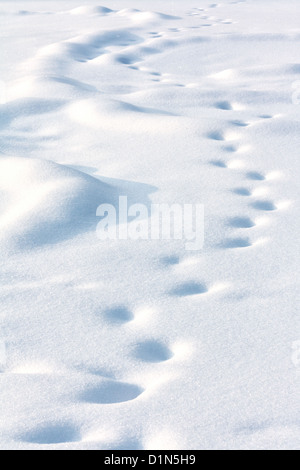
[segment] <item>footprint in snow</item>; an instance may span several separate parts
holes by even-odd
[[[109,380],[98,385],[94,385],[89,387],[82,393],[80,397],[83,402],[91,404],[97,404],[102,405],[110,404],[121,403],[134,400],[140,396],[145,390],[134,384]]]
[[[107,321],[112,324],[118,324],[127,323],[133,320],[134,316],[132,312],[125,306],[121,305],[107,309],[104,313],[104,315]]]
[[[188,281],[190,282],[185,282],[177,285],[171,290],[170,294],[177,297],[183,297],[204,294],[208,292],[208,289],[205,284],[200,283],[196,281]]]
[[[224,241],[224,243],[222,243],[222,247],[226,249],[234,249],[239,248],[239,249],[251,247],[253,245],[252,244],[248,238],[232,238]]]
[[[252,203],[252,207],[255,209],[263,211],[273,211],[277,210],[277,208],[273,201],[269,200],[259,200]]]
[[[238,146],[232,145],[227,145],[223,147],[223,150],[227,152],[233,153],[238,152],[239,148]]]
[[[220,168],[226,168],[228,167],[226,163],[227,162],[225,162],[221,160],[213,160],[209,162],[210,164],[210,165]]]
[[[225,141],[226,139],[224,133],[220,131],[214,131],[209,133],[208,133],[207,137],[212,140],[219,141]]]
[[[251,192],[248,188],[244,187],[240,187],[232,190],[232,192],[240,196],[249,197],[253,194]]]
[[[251,228],[255,226],[256,225],[249,217],[245,217],[241,216],[242,217],[234,217],[229,219],[227,224],[233,228]]]
[[[262,119],[272,119],[273,117],[274,116],[270,115],[265,114],[263,115],[258,116]]]
[[[229,130],[225,131],[213,131],[208,133],[207,136],[208,139],[219,142],[223,142],[228,141],[228,142],[237,140],[238,138],[239,140],[239,136],[237,133],[230,131],[232,130]]]
[[[33,444],[48,445],[55,444],[59,444],[73,442],[77,442],[81,440],[80,432],[70,423],[56,422],[58,423],[48,423],[42,424],[23,435],[19,437],[23,442],[27,442]]]
[[[155,363],[163,362],[173,358],[173,353],[167,346],[160,342],[156,340],[150,340],[142,342],[138,343],[135,345],[133,353],[134,357],[144,362]]]
[[[168,255],[170,256],[166,256],[160,259],[161,263],[165,266],[171,266],[178,265],[180,263],[180,259],[179,256],[175,255]]]
[[[250,126],[250,123],[245,121],[239,120],[235,120],[230,123],[233,125],[239,127],[246,127]]]
[[[264,181],[266,178],[263,174],[255,171],[251,171],[246,174],[247,179],[255,181]]]
[[[217,109],[227,111],[238,110],[242,108],[242,106],[236,103],[233,103],[229,101],[223,100],[225,101],[220,101],[215,103],[214,106]]]

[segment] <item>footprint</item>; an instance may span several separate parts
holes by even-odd
[[[219,101],[221,102],[217,102],[215,105],[216,108],[222,110],[233,110],[234,108],[232,104],[228,101]]]
[[[227,19],[223,20],[221,20],[221,23],[223,24],[230,25],[228,24],[233,24],[233,21],[230,19],[225,20]]]
[[[258,172],[253,171],[246,173],[246,177],[251,180],[258,181],[262,181],[266,179],[266,177],[262,174]]]
[[[81,440],[81,437],[78,430],[71,424],[67,423],[48,423],[40,426],[20,437],[23,441],[28,443],[45,445],[58,444],[70,442],[77,442]]]
[[[240,187],[241,188],[236,188],[232,190],[232,192],[238,195],[247,197],[251,196],[251,192],[248,188]]]
[[[173,354],[168,347],[167,347],[162,343],[155,340],[147,340],[149,341],[142,342],[137,344],[134,349],[134,355],[136,358],[145,362],[149,362],[154,363],[167,361],[173,357]]]
[[[176,255],[172,255],[168,256],[161,258],[161,263],[166,266],[170,266],[177,265],[180,263],[180,258]]]
[[[223,147],[224,151],[225,151],[229,152],[234,153],[238,151],[238,147],[234,145],[228,145]]]
[[[223,248],[231,249],[238,248],[246,248],[252,246],[252,245],[248,238],[231,238],[233,239],[228,239],[224,241]]]
[[[231,124],[236,126],[239,127],[247,127],[251,124],[248,122],[247,122],[240,120],[234,120],[236,121],[232,121]]]
[[[186,282],[178,285],[173,289],[171,291],[171,295],[181,297],[196,295],[203,294],[208,292],[208,289],[205,284],[202,284],[198,282],[194,281],[189,281],[191,282]]]
[[[235,217],[228,220],[228,225],[234,228],[251,228],[255,226],[256,224],[248,217]]]
[[[136,63],[136,58],[134,58],[127,56],[119,56],[117,59],[117,61],[121,64],[130,66],[132,69],[132,65],[135,61]]]
[[[260,115],[259,118],[264,119],[272,119],[273,117],[274,116],[270,115],[264,114],[266,115]]]
[[[224,133],[223,133],[219,131],[215,131],[208,133],[207,137],[212,140],[221,141],[225,141],[226,139]]]
[[[222,168],[227,168],[227,166],[226,162],[225,162],[221,160],[214,160],[210,161],[210,164],[217,167]]]
[[[273,211],[277,210],[277,208],[275,204],[270,200],[258,200],[260,201],[255,201],[252,205],[252,207],[258,210],[265,211]]]
[[[229,102],[231,101],[223,100],[225,101],[220,101],[215,103],[214,107],[217,109],[223,110],[226,111],[239,110],[243,109],[242,105],[235,103]],[[224,74],[226,72],[225,70]]]
[[[92,386],[86,389],[81,395],[81,400],[87,403],[94,404],[108,404],[121,403],[134,400],[140,396],[145,390],[140,387],[133,384],[114,381],[111,380],[98,385],[99,386]]]
[[[104,314],[108,322],[115,324],[126,323],[131,321],[135,318],[133,314],[127,307],[123,306],[120,305],[109,309],[104,312]]]

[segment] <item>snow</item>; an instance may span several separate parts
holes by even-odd
[[[300,440],[299,417],[299,320],[297,316],[299,261],[299,155],[300,37],[298,0],[224,0],[216,5],[204,0],[104,0],[100,2],[33,0],[8,2],[0,1],[1,46],[0,55],[0,289],[0,449],[64,449],[145,450],[184,449],[299,449]],[[99,204],[117,205],[123,195],[131,205],[174,204],[203,204],[205,211],[205,244],[201,250],[187,251],[185,239],[100,240],[96,233]]]

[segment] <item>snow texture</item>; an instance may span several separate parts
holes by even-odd
[[[95,1],[0,1],[1,48],[0,53],[0,285],[0,449],[61,449],[150,450],[179,449],[298,449],[300,444],[299,398],[300,331],[299,318],[299,211],[300,55],[299,0],[226,0],[212,5],[208,0],[106,0],[100,5]],[[203,204],[205,208],[205,244],[201,251],[186,251],[184,240],[98,240],[96,208],[102,203],[117,205],[120,196],[127,196],[130,204]]]

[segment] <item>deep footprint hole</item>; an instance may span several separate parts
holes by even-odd
[[[224,141],[225,139],[224,134],[221,132],[217,131],[213,131],[213,132],[208,133],[207,137],[212,140],[219,141]]]
[[[168,360],[172,358],[173,354],[171,350],[166,346],[162,343],[155,340],[151,340],[143,342],[137,344],[134,349],[134,357],[145,362],[163,362]]]
[[[123,306],[116,306],[105,311],[105,316],[108,322],[112,323],[113,324],[117,324],[126,323],[131,321],[135,318],[133,314],[127,307]]]
[[[223,245],[222,246],[227,249],[244,248],[246,248],[252,246],[251,242],[246,238],[231,238],[233,239],[229,239],[225,240]]]
[[[251,228],[255,226],[255,223],[248,217],[233,217],[228,220],[228,225],[234,228]]]
[[[247,197],[251,196],[251,191],[249,189],[245,188],[241,188],[243,187],[239,188],[235,188],[233,191],[233,193],[234,193],[241,196],[246,196],[244,197],[249,196]]]
[[[166,266],[171,266],[178,265],[180,262],[180,258],[176,255],[169,255],[171,256],[166,256],[162,258],[161,259],[161,263]]]
[[[32,430],[22,437],[23,441],[35,444],[45,444],[43,445],[59,444],[69,442],[75,442],[80,441],[81,437],[78,431],[75,427],[70,424],[53,424],[45,424]]]
[[[133,384],[111,381],[98,385],[97,386],[93,386],[84,391],[81,395],[81,400],[87,403],[94,404],[108,404],[121,403],[134,400],[141,395],[145,391],[140,387]]]
[[[208,292],[208,289],[205,284],[203,284],[196,282],[190,281],[192,282],[187,282],[177,285],[173,290],[172,288],[171,294],[174,296],[182,297],[187,296],[191,296],[195,295],[204,294]]]
[[[257,201],[252,204],[252,207],[258,210],[265,211],[274,211],[278,209],[272,201],[264,200],[260,200],[262,201]]]
[[[221,110],[225,110],[230,111],[228,110],[233,110],[233,108],[230,102],[226,101],[219,101],[221,102],[217,102],[215,105],[216,108]]]
[[[266,179],[265,176],[258,172],[248,172],[246,175],[247,178],[251,180],[258,181],[262,181]]]
[[[227,164],[224,161],[220,160],[214,160],[210,161],[210,163],[213,167],[214,166],[220,168],[227,168]]]

